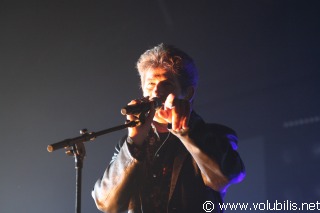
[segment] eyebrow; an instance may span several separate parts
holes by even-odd
[[[162,77],[163,76],[167,78],[166,80],[174,81],[173,75],[172,77],[170,74],[166,73],[164,74],[156,74],[151,77],[144,79],[147,81],[152,80],[156,78]]]
[[[168,78],[162,81],[163,82],[168,82],[173,83],[176,81],[173,79]],[[155,79],[151,78],[149,78],[144,81],[146,82],[151,82]]]
[[[161,74],[155,74],[157,75],[153,75],[153,76],[146,79],[147,80],[151,80],[155,78],[158,78],[162,76]],[[168,77],[166,75],[163,76]]]

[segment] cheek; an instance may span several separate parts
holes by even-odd
[[[142,89],[143,95],[144,97],[149,96],[151,95],[149,91],[145,89]]]

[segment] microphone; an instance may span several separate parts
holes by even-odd
[[[126,106],[121,109],[121,114],[124,115],[139,115],[137,114],[148,112],[151,108],[152,104],[154,104],[154,107],[156,110],[162,107],[162,102],[160,99],[160,98],[155,97],[150,100],[149,100],[145,98],[141,99],[144,100],[140,103],[135,104]]]

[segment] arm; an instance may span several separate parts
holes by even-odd
[[[143,124],[132,128],[128,128],[128,135],[131,141],[127,141],[127,137],[123,138],[116,147],[116,150],[109,166],[105,172],[101,180],[97,181],[92,192],[92,195],[99,210],[106,212],[119,212],[130,209],[135,207],[129,205],[133,204],[132,199],[136,199],[139,198],[138,192],[138,188],[142,179],[144,151],[144,147],[143,143],[151,127],[151,123],[155,113],[155,109],[152,107],[148,114]],[[137,118],[133,115],[127,115],[127,120],[136,120]],[[128,103],[131,104],[137,103],[140,100],[135,100]]]
[[[142,170],[142,162],[133,157],[132,152],[130,145],[126,142],[124,137],[117,146],[113,157],[111,161],[102,178],[96,182],[92,195],[94,199],[98,209],[104,212],[119,212],[125,210],[129,208],[130,199],[137,193],[139,183],[138,183],[140,174]]]
[[[237,138],[234,131],[224,126],[215,124],[211,125],[206,125],[198,115],[192,111],[191,95],[187,96],[182,99],[177,98],[171,93],[167,98],[165,104],[165,111],[160,115],[165,119],[172,124],[169,131],[179,138],[189,152],[200,169],[204,183],[211,188],[217,191],[225,191],[230,184],[233,183],[239,182],[245,177],[244,165],[238,154],[231,144],[237,144]]]
[[[203,124],[189,134],[175,134],[181,141],[192,156],[199,168],[205,184],[209,187],[217,191],[225,191],[230,184],[240,182],[245,176],[245,172],[244,165],[234,145],[237,144],[237,138],[233,130],[220,125],[205,125]]]

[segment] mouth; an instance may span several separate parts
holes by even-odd
[[[165,103],[167,96],[157,96],[153,97],[150,97],[150,100],[155,100],[161,102],[163,105]]]

